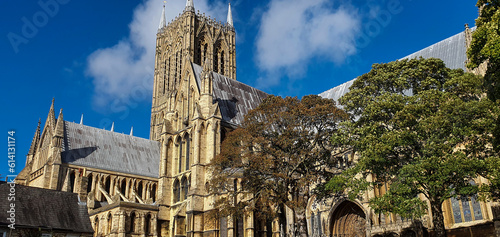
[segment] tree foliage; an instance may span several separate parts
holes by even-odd
[[[351,145],[359,157],[356,165],[339,176],[334,177],[327,185],[328,189],[335,192],[346,192],[352,198],[358,197],[367,190],[387,184],[391,187],[385,194],[371,199],[369,204],[378,212],[392,212],[404,217],[419,217],[427,211],[426,204],[418,195],[424,195],[429,201],[436,233],[440,236],[444,236],[444,225],[441,207],[444,200],[458,195],[467,196],[478,193],[478,187],[470,182],[485,172],[488,161],[494,154],[491,144],[492,134],[499,109],[489,100],[483,98],[482,77],[458,70],[447,69],[441,60],[420,58],[373,65],[372,70],[356,79],[348,93],[339,100],[353,116],[353,120],[341,124],[341,133],[334,134],[333,141]]]
[[[330,142],[330,135],[337,132],[337,124],[347,118],[347,114],[336,107],[334,101],[312,95],[305,96],[300,100],[296,98],[271,96],[265,99],[258,107],[247,114],[241,127],[231,132],[222,143],[221,152],[211,164],[213,176],[209,184],[212,194],[219,195],[214,206],[221,216],[236,215],[253,212],[261,216],[268,218],[276,217],[277,213],[283,213],[285,206],[294,211],[296,223],[301,223],[305,229],[305,209],[314,184],[324,182],[332,177],[336,163],[333,147]],[[238,179],[241,185],[235,189],[233,179]]]
[[[469,62],[467,66],[471,69],[478,67],[482,62],[487,62],[487,68],[485,76],[485,83],[488,93],[488,97],[494,101],[500,99],[500,29],[500,2],[496,0],[478,0],[477,5],[480,9],[480,14],[476,21],[476,29],[472,35],[472,41],[470,47],[467,52]]]
[[[473,32],[471,45],[467,52],[468,57],[470,61],[467,66],[471,69],[478,67],[482,63],[487,63],[486,68],[484,84],[487,90],[488,98],[498,104],[500,103],[500,27],[500,2],[493,0],[478,0],[477,5],[480,11],[480,15],[476,20],[476,30]],[[488,175],[487,177],[490,181],[490,185],[482,187],[485,192],[489,194],[493,199],[500,200],[500,162],[494,159],[490,159],[487,166],[488,170]],[[494,138],[493,145],[496,150],[500,152],[500,117],[496,122],[496,129],[493,133]]]

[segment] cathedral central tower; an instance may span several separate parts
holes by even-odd
[[[166,118],[171,123],[176,119],[189,120],[189,108],[181,109],[177,111],[173,108],[174,100],[179,98],[179,93],[182,89],[181,84],[188,87],[188,83],[180,83],[189,80],[185,74],[186,67],[190,67],[192,63],[229,78],[236,79],[236,66],[235,33],[230,5],[228,10],[227,23],[218,22],[204,14],[196,13],[192,0],[187,0],[184,12],[167,25],[165,18],[165,6],[164,6],[157,34],[153,93],[151,122],[150,139],[159,140],[161,127]],[[189,94],[181,96],[186,100],[192,100]],[[182,129],[182,125],[177,127]]]

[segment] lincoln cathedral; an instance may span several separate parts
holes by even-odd
[[[16,184],[77,194],[79,202],[85,204],[95,236],[236,237],[291,237],[292,220],[288,217],[286,226],[279,226],[275,221],[263,226],[250,215],[240,217],[215,220],[209,215],[215,198],[207,193],[207,183],[211,175],[206,165],[219,153],[226,134],[241,124],[246,113],[257,106],[268,94],[237,81],[235,35],[230,4],[228,9],[226,22],[222,23],[196,11],[193,0],[187,0],[185,8],[181,15],[167,25],[164,5],[156,39],[156,51],[149,140],[108,130],[100,129],[73,122],[65,121],[62,109],[57,111],[53,100],[44,123],[39,122],[27,157],[26,166],[17,177]],[[377,214],[371,210],[366,201],[368,197],[383,194],[386,190],[382,188],[365,193],[365,198],[356,201],[342,200],[330,200],[318,202],[313,197],[309,202],[307,213],[309,235],[314,237],[327,236],[425,236],[432,227],[431,217],[425,216],[417,221],[402,218],[392,214]],[[499,236],[500,230],[500,216],[494,203],[480,201],[473,198],[469,200],[448,199],[443,206],[445,221],[450,236]],[[465,31],[406,57],[439,57],[451,68],[465,68],[466,52],[472,29],[466,27]],[[327,91],[319,95],[336,100],[347,92],[352,80]],[[346,158],[354,160],[354,154]]]

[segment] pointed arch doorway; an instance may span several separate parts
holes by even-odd
[[[338,204],[333,210],[330,216],[330,229],[331,237],[366,237],[366,216],[363,210],[360,206],[353,202],[345,200]]]

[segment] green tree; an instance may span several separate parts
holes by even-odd
[[[420,58],[373,65],[370,72],[359,77],[352,85],[349,92],[339,100],[346,110],[351,113],[354,120],[341,124],[342,132],[333,135],[334,142],[349,144],[360,157],[356,164],[341,175],[335,177],[325,186],[331,191],[338,193],[347,193],[351,199],[359,196],[364,192],[387,183],[390,187],[386,194],[370,199],[369,203],[376,212],[392,212],[404,217],[419,217],[427,211],[427,204],[418,197],[422,194],[429,201],[434,229],[438,237],[446,236],[442,211],[442,203],[449,198],[459,196],[465,197],[478,193],[478,187],[469,182],[484,173],[489,158],[495,152],[491,149],[492,133],[499,109],[489,100],[483,98],[482,77],[469,73],[464,73],[462,69],[454,70],[448,69],[441,60]],[[376,177],[371,182],[367,176]]]
[[[477,5],[480,11],[480,15],[476,20],[476,29],[472,35],[472,41],[467,53],[469,59],[468,68],[473,69],[479,66],[483,63],[486,63],[486,68],[484,84],[487,89],[488,98],[498,104],[500,103],[500,33],[499,29],[500,25],[500,2],[492,0],[478,0]],[[490,185],[484,187],[484,191],[488,193],[490,197],[497,200],[500,199],[500,163],[491,158],[487,168],[489,170],[487,178],[490,180]],[[494,138],[493,145],[497,151],[500,151],[500,117],[496,122],[496,129],[493,133]]]
[[[480,15],[476,20],[476,30],[473,32],[471,44],[467,52],[468,60],[469,58],[468,68],[473,69],[477,67],[482,63],[487,62],[487,67],[484,81],[488,92],[488,97],[494,101],[500,99],[500,33],[499,29],[500,17],[500,2],[496,0],[478,0],[477,5],[480,11]]]
[[[305,214],[307,202],[312,194],[314,184],[325,182],[333,176],[336,163],[333,153],[335,149],[330,142],[331,134],[337,132],[337,124],[347,118],[347,114],[336,107],[334,101],[313,95],[305,96],[300,100],[296,98],[271,96],[265,99],[258,107],[247,114],[241,127],[231,132],[222,143],[221,152],[211,163],[213,176],[209,183],[209,190],[218,197],[214,207],[222,217],[231,215],[238,216],[248,213],[255,212],[258,219],[264,218],[271,219],[276,218],[278,213],[284,213],[285,207],[290,208],[293,212],[297,229],[303,236],[307,235],[307,228]],[[236,177],[241,183],[236,189],[233,184]],[[283,225],[283,215],[280,221]]]

